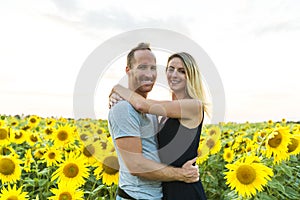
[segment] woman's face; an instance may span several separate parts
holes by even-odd
[[[167,74],[167,78],[170,89],[174,91],[173,92],[185,91],[186,87],[186,74],[185,70],[184,65],[181,59],[177,57],[173,57],[168,64],[166,74]]]

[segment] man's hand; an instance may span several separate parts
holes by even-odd
[[[195,166],[194,164],[196,161],[197,157],[193,159],[188,161],[182,166],[183,174],[183,181],[187,183],[191,183],[199,181],[199,168],[197,164]]]

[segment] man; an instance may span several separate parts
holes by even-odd
[[[199,181],[198,167],[193,165],[195,159],[187,162],[181,168],[177,168],[161,164],[159,158],[157,150],[156,134],[157,130],[157,117],[153,115],[140,113],[133,108],[127,101],[121,101],[110,109],[108,121],[110,132],[113,138],[114,143],[117,152],[120,165],[119,182],[119,186],[117,199],[162,199],[161,181],[183,181],[189,183]],[[140,43],[137,47],[133,48],[129,53],[127,57],[127,61],[126,72],[128,76],[128,88],[145,97],[151,91],[157,77],[156,64],[156,59],[148,44]]]

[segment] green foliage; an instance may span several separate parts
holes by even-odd
[[[273,164],[272,160],[263,159],[263,162],[269,167],[273,169],[274,175],[272,178],[264,188],[262,192],[257,192],[256,196],[249,198],[244,198],[238,195],[235,191],[230,189],[226,184],[224,172],[228,171],[225,166],[226,163],[223,158],[224,147],[228,142],[232,142],[237,137],[239,132],[243,131],[247,133],[244,137],[252,139],[254,133],[267,127],[268,127],[267,123],[249,123],[243,124],[230,123],[226,124],[220,124],[222,131],[222,135],[221,139],[222,143],[222,150],[216,154],[209,156],[208,160],[207,160],[199,166],[201,179],[208,199],[237,200],[247,199],[250,200],[275,200],[279,199],[292,200],[300,199],[300,166],[299,162],[300,158],[300,154],[290,156],[289,160],[281,162],[280,164]],[[207,125],[206,128],[209,128],[215,125]],[[293,123],[290,124],[292,130]]]
[[[263,159],[265,165],[273,169],[274,175],[261,192],[250,198],[243,198],[237,194],[235,190],[231,190],[226,183],[224,172],[228,171],[225,166],[227,164],[223,158],[224,149],[227,144],[235,141],[239,134],[244,134],[243,138],[253,139],[253,135],[257,132],[273,125],[270,123],[247,123],[243,124],[229,123],[220,123],[221,133],[222,131],[221,139],[222,149],[217,153],[212,155],[199,166],[201,179],[208,199],[227,200],[239,200],[243,199],[256,200],[272,200],[276,199],[295,200],[300,199],[300,167],[299,163],[300,155],[289,156],[289,160],[277,164],[273,164],[272,159]],[[52,174],[59,166],[55,166],[47,167],[46,163],[34,157],[34,161],[31,165],[31,172],[22,171],[21,178],[17,183],[17,187],[23,186],[22,190],[28,192],[29,199],[35,199],[44,200],[53,195],[50,189],[58,187],[56,181],[51,181]],[[90,175],[84,185],[80,187],[84,192],[84,199],[91,200],[101,200],[114,199],[116,194],[117,185],[108,186],[102,183],[101,179],[97,180],[93,173],[94,167],[89,165]],[[57,119],[56,124],[72,123],[75,126],[81,126],[88,130],[92,124],[102,128],[108,138],[109,134],[106,120],[95,120],[87,119],[80,121],[69,120],[65,119],[61,121]],[[40,147],[36,145],[32,147],[26,143],[20,144],[11,143],[7,146],[12,148],[17,154],[22,161],[24,159],[26,150],[32,148],[32,151],[37,151]],[[9,125],[9,120],[19,120],[20,124],[14,129],[27,127],[27,123],[21,116],[15,117],[0,115],[0,120],[5,120]],[[40,132],[45,129],[46,124],[44,118],[35,129],[33,131]],[[11,153],[8,149],[0,144],[0,154],[5,155]],[[203,127],[203,136],[205,136],[205,130],[217,125],[207,125]],[[0,189],[8,184],[1,182]],[[289,126],[292,128],[294,124],[290,122]],[[75,145],[78,145],[78,141],[75,141]],[[240,157],[237,152],[236,158]],[[103,131],[98,130],[98,134]]]

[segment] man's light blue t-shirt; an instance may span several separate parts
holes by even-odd
[[[115,139],[129,136],[140,137],[142,142],[142,152],[145,157],[156,162],[160,162],[157,150],[157,146],[156,135],[158,128],[158,124],[156,115],[146,114],[142,114],[138,112],[126,101],[121,101],[117,104],[110,110],[108,119],[109,123],[109,129],[112,136],[115,144]],[[162,190],[160,181],[147,180],[130,174],[126,166],[119,153],[117,147],[116,149],[120,166],[119,179],[119,186],[124,190],[131,196],[136,199],[141,199],[154,200],[162,198]]]

